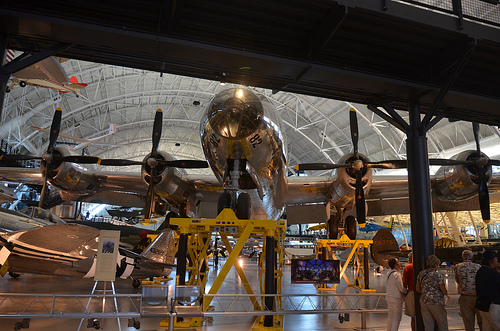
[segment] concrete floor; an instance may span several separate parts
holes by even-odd
[[[0,293],[72,293],[90,294],[94,283],[92,279],[77,279],[65,277],[34,275],[25,274],[16,279],[6,277],[0,278]],[[298,314],[285,316],[284,325],[284,330],[290,331],[305,330],[313,331],[318,330],[347,330],[360,329],[361,325],[359,314],[351,314],[349,322],[340,323],[337,314]],[[222,331],[251,330],[254,318],[245,316],[228,316],[226,317],[215,317],[213,321],[205,322],[201,327],[180,329],[175,330]],[[81,320],[49,318],[51,319],[31,319],[29,330],[45,330],[56,331],[77,330]],[[312,284],[290,284],[290,266],[284,266],[283,293],[313,294],[318,292]],[[233,267],[227,276],[219,293],[235,294],[236,293],[246,293]],[[251,261],[245,258],[243,268],[254,291],[259,292],[256,261]],[[367,327],[372,330],[385,330],[387,316],[383,314],[367,314]],[[167,329],[158,325],[164,318],[140,318],[141,326],[140,330],[147,331],[163,331]],[[383,276],[376,276],[373,269],[370,273],[370,287],[381,293],[385,292],[385,270]],[[129,280],[117,280],[115,284],[117,293],[141,293],[141,289],[133,289]],[[456,309],[448,312],[449,325],[451,330],[463,330],[462,321]],[[118,330],[116,319],[109,319],[101,321],[101,330]],[[1,319],[0,324],[0,330],[13,330],[14,324],[20,319]],[[346,286],[344,279],[337,287],[337,293],[357,293],[356,289]],[[222,268],[220,267],[216,270],[211,266],[208,285],[209,288]],[[404,315],[399,330],[410,330],[410,319]],[[456,287],[452,276],[448,276],[448,287],[451,294],[456,293]],[[121,319],[121,329],[131,331],[136,329],[127,326],[127,319]],[[169,284],[169,293],[173,293],[173,285],[171,280]],[[94,330],[86,329],[86,320],[80,330]],[[348,270],[349,277],[351,278],[352,271]],[[447,270],[442,270],[444,275]]]

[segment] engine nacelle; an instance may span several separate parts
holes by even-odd
[[[433,191],[437,198],[446,201],[451,201],[466,200],[478,194],[478,177],[477,168],[474,166],[458,165],[460,166],[449,166],[441,167],[435,176],[437,179],[435,184],[433,187]],[[478,155],[476,151],[472,151],[468,150],[460,153],[452,157],[452,159],[459,160],[474,160],[478,159]],[[488,184],[492,178],[492,170],[491,165],[488,164],[485,173],[485,178]],[[487,157],[483,152],[481,157]]]
[[[48,174],[48,178],[54,186],[61,190],[70,192],[74,191],[77,196],[91,194],[98,191],[98,182],[94,180],[91,176],[85,174],[85,168],[78,164],[66,162],[52,162],[47,169]],[[61,147],[56,147],[54,150],[54,156],[70,156],[74,155],[68,149]],[[42,167],[45,165],[42,161]]]
[[[356,182],[356,171],[351,168],[337,168],[337,177],[333,184],[330,192],[332,201],[339,202],[337,201],[343,200],[347,202],[353,200],[347,199],[355,194]],[[363,167],[362,170],[362,176],[363,188],[366,195],[368,193],[372,182],[373,173],[371,168]],[[354,157],[353,153],[344,156],[339,160],[338,164],[346,164],[350,163]],[[364,164],[368,161],[367,157],[360,154],[359,157]]]
[[[184,194],[188,190],[184,186],[184,184],[181,179],[182,176],[179,170],[173,167],[168,167],[164,165],[158,165],[155,169],[156,174],[154,183],[155,191],[159,196],[164,198],[171,202],[173,201],[180,202],[185,199]],[[146,162],[150,157],[150,153],[143,159],[146,163],[142,168],[142,176],[145,183],[149,185],[151,178],[151,172],[152,168]],[[166,152],[158,152],[158,160],[172,161],[175,159]]]

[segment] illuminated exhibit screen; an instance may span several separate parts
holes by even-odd
[[[307,259],[292,259],[291,264],[291,283],[340,283],[340,260],[329,260]]]

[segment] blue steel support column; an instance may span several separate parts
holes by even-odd
[[[425,130],[420,127],[420,110],[418,102],[411,102],[409,111],[410,117],[410,130],[407,134],[408,187],[409,191],[410,214],[411,220],[412,243],[414,274],[415,285],[418,273],[425,268],[425,262],[428,256],[434,254],[433,230],[430,183],[429,165],[426,134]],[[424,330],[424,328],[419,303],[420,295],[416,292],[415,298],[417,330]]]
[[[275,277],[276,254],[275,251],[275,240],[274,236],[266,236],[266,251],[265,255],[266,259],[265,264],[265,294],[276,294]],[[271,311],[274,309],[274,297],[265,297],[265,304],[266,310]],[[266,315],[264,319],[264,327],[273,327],[273,315]]]

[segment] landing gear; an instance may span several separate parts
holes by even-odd
[[[236,207],[236,211],[235,213],[238,219],[243,219],[247,220],[250,219],[251,213],[251,200],[249,194],[245,192],[242,192],[238,197]]]
[[[19,86],[24,87],[26,87],[27,83],[23,81],[20,81],[19,84]]]
[[[21,275],[21,274],[13,272],[9,272],[9,275],[10,277],[15,279],[16,278],[20,277]]]
[[[228,192],[223,192],[219,197],[217,207],[217,214],[220,214],[221,211],[226,208],[231,208],[231,204],[232,198],[230,193]]]
[[[135,288],[139,288],[141,285],[141,281],[138,279],[133,279],[132,282],[132,286]]]
[[[335,214],[334,216],[331,216],[327,222],[328,239],[338,239],[339,230],[340,216],[339,214]]]
[[[358,225],[354,216],[349,215],[349,216],[346,217],[345,222],[345,232],[348,237],[352,240],[356,240],[357,228]]]
[[[222,193],[219,197],[217,206],[218,210],[217,211],[219,215],[223,209],[228,208],[233,209],[238,219],[250,219],[251,213],[251,200],[249,194],[245,192],[240,193],[236,200],[231,193],[227,191]],[[235,208],[233,202],[235,199],[236,201]]]

